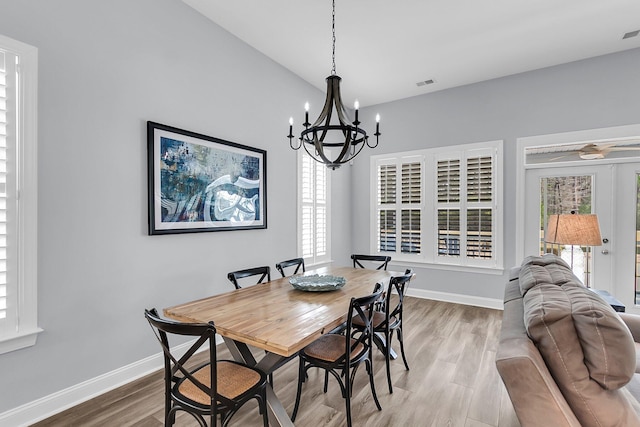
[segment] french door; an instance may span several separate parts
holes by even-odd
[[[638,184],[640,173],[640,163],[625,163],[590,165],[581,162],[577,166],[548,167],[525,170],[525,219],[524,248],[527,255],[554,252],[571,264],[568,251],[573,253],[574,273],[584,282],[595,288],[607,291],[624,303],[628,311],[634,311],[637,303],[636,294],[640,295],[637,288],[637,278],[639,269],[638,256],[638,218],[640,218],[638,198]],[[602,241],[599,246],[588,247],[551,245],[543,241],[549,214],[568,213],[569,209],[578,213],[595,213],[598,217]]]
[[[610,287],[612,274],[611,247],[615,242],[611,237],[611,222],[613,214],[612,185],[613,175],[611,165],[589,166],[580,165],[569,167],[565,166],[561,168],[551,167],[527,170],[525,174],[526,198],[525,222],[526,228],[524,237],[526,254],[538,255],[547,252],[552,252],[562,256],[573,268],[574,273],[585,283],[597,288],[613,292]],[[589,247],[574,245],[554,245],[543,241],[550,215],[559,214],[568,214],[572,212],[583,214],[596,213],[598,217],[602,239],[601,246]]]

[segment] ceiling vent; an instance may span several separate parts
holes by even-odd
[[[622,39],[626,39],[635,37],[639,35],[640,34],[640,30],[636,30],[634,31],[633,31],[625,33]]]
[[[430,80],[421,81],[416,83],[417,86],[420,87],[432,84],[436,83],[435,82],[433,79],[428,79]]]

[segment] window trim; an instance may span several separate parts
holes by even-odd
[[[371,202],[370,227],[370,253],[391,254],[394,262],[400,265],[407,264],[422,264],[431,268],[465,271],[482,272],[493,274],[502,272],[504,268],[503,239],[504,232],[503,207],[503,140],[491,141],[386,154],[370,156],[370,198]],[[488,261],[465,258],[445,259],[437,256],[437,217],[438,204],[436,199],[437,179],[437,172],[436,168],[438,159],[452,156],[460,159],[461,163],[466,161],[469,157],[481,156],[490,152],[495,164],[493,168],[495,176],[493,182],[495,199],[491,203],[494,214],[494,258]],[[377,244],[378,186],[377,166],[381,164],[397,164],[400,169],[401,164],[419,157],[423,165],[422,188],[423,196],[421,202],[422,215],[421,224],[422,250],[420,254],[411,254],[379,252]]]
[[[17,227],[18,245],[17,253],[18,269],[17,327],[15,332],[0,335],[0,354],[35,345],[38,334],[43,330],[38,327],[37,314],[37,285],[38,281],[37,262],[37,152],[37,117],[38,49],[24,43],[0,35],[0,48],[20,57],[20,83],[18,97],[18,106],[20,117],[18,124],[18,170],[16,178],[18,183],[18,223]]]

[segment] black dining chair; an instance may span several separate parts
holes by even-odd
[[[389,283],[382,300],[382,304],[377,307],[373,314],[372,322],[374,334],[381,333],[384,335],[384,342],[381,342],[378,337],[374,335],[374,341],[385,357],[386,368],[389,392],[393,393],[390,370],[391,347],[392,343],[393,333],[395,330],[400,346],[401,353],[406,370],[410,370],[405,353],[402,329],[403,325],[403,304],[407,289],[410,281],[414,275],[411,269],[407,269],[404,275],[391,277]],[[360,318],[354,321],[354,326],[356,330],[364,330],[366,325],[360,322]]]
[[[241,287],[238,280],[256,276],[260,276],[256,284],[262,283],[266,278],[266,281],[270,281],[270,266],[261,266],[263,267],[258,267],[235,271],[228,273],[227,277],[230,282],[234,285],[236,289],[240,289]]]
[[[290,274],[296,274],[300,272],[304,273],[305,269],[304,258],[295,258],[288,260],[279,262],[275,265],[277,270],[280,272],[283,278],[287,276],[285,273],[285,269],[291,267],[291,268],[295,267],[295,270]]]
[[[353,268],[367,268],[367,265],[373,263],[376,270],[387,270],[387,265],[391,260],[391,256],[377,255],[372,255],[352,254],[351,258],[353,261]],[[366,262],[366,265],[362,262]]]
[[[375,389],[371,352],[373,343],[372,317],[374,304],[382,295],[382,285],[378,284],[371,295],[359,298],[352,298],[349,305],[345,334],[331,333],[322,336],[304,348],[299,353],[299,362],[298,385],[295,404],[291,418],[294,422],[298,412],[303,383],[307,380],[307,371],[311,368],[315,367],[325,370],[324,392],[327,392],[328,375],[330,374],[338,381],[346,406],[347,426],[351,427],[351,398],[354,379],[358,366],[364,361],[369,378],[370,385],[374,400],[378,410],[382,410]],[[355,319],[359,319],[360,324],[359,333],[352,337],[353,328]]]
[[[237,290],[242,288],[239,283],[239,279],[244,279],[249,277],[260,276],[255,284],[259,284],[265,281],[271,281],[270,274],[270,266],[260,266],[262,267],[257,267],[230,272],[227,276],[229,280],[234,285]],[[268,378],[269,378],[269,382],[273,387],[273,374],[270,374]]]
[[[145,310],[145,316],[162,348],[164,361],[165,403],[165,427],[174,425],[177,411],[185,411],[195,418],[200,426],[216,426],[218,417],[223,427],[227,426],[233,415],[248,401],[256,399],[265,427],[269,425],[266,404],[266,375],[258,370],[234,361],[224,360],[217,360],[216,339],[216,331],[213,321],[207,324],[195,323],[182,323],[160,318],[156,309]],[[169,335],[198,337],[195,342],[184,354],[177,355],[170,345]],[[192,357],[205,344],[208,351],[208,359],[206,363],[192,366]]]

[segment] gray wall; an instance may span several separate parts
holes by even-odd
[[[0,33],[39,47],[39,322],[44,331],[36,346],[0,356],[0,413],[155,354],[158,350],[142,317],[143,307],[165,306],[228,290],[225,273],[235,268],[275,262],[295,254],[295,156],[284,137],[289,115],[299,113],[304,100],[321,103],[323,94],[219,28],[178,0],[19,0],[0,0]],[[382,141],[375,154],[497,139],[505,139],[505,266],[514,265],[515,141],[516,137],[639,122],[640,49],[378,106],[384,121]],[[158,122],[268,150],[268,230],[158,236],[146,236],[146,120]],[[369,250],[369,153],[333,174],[333,258],[344,264],[350,252]],[[500,298],[504,278],[418,269],[417,288]]]
[[[35,347],[0,355],[0,413],[155,354],[160,350],[143,318],[144,307],[164,307],[231,289],[225,274],[233,269],[268,264],[296,256],[296,156],[286,141],[289,115],[303,113],[304,100],[320,104],[325,95],[210,22],[179,0],[38,0],[0,0],[0,33],[39,48],[39,322],[43,330]],[[268,150],[268,229],[160,236],[147,236],[147,201],[146,120],[154,121]],[[347,168],[334,176],[338,197],[347,201],[350,175]],[[346,262],[350,236],[343,231],[332,238],[339,249],[335,255]],[[348,203],[336,204],[335,218],[349,218]]]
[[[623,52],[498,79],[372,107],[382,115],[382,135],[377,154],[494,140],[504,140],[504,265],[506,270],[522,261],[515,259],[516,169],[516,138],[521,137],[640,123],[640,48]],[[417,277],[412,283],[412,289],[446,292],[501,300],[507,272],[501,276],[455,272],[417,267]],[[352,244],[355,252],[369,250],[369,161],[357,161],[352,169],[353,200],[352,205]]]

